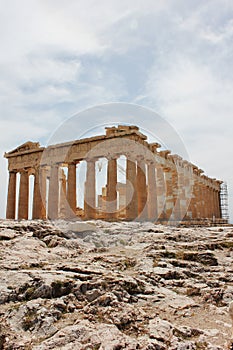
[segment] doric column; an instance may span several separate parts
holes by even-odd
[[[33,209],[32,218],[35,219],[45,219],[46,217],[46,208],[45,210],[46,202],[46,169],[42,168],[37,168],[36,170],[35,168],[34,183],[33,204]]]
[[[117,183],[117,159],[118,158],[114,157],[108,159],[107,176],[107,188],[106,203],[106,207],[107,211],[106,214],[106,218],[111,219],[112,219],[116,218],[117,214],[116,215],[117,209],[117,189],[116,191]]]
[[[214,196],[215,198],[214,202],[215,204],[215,216],[216,218],[220,218],[219,209],[219,201],[218,194],[218,190],[215,190]]]
[[[67,209],[68,204],[67,203],[67,183],[66,176],[63,169],[61,169],[59,178],[60,186],[60,200],[59,213],[59,217],[63,218],[67,218],[67,211],[69,214],[69,211]]]
[[[206,184],[204,184],[203,189],[203,193],[204,209],[204,218],[208,218],[208,213],[209,215],[208,210],[208,189]]]
[[[172,177],[172,173],[170,169],[166,168],[165,169],[165,175],[166,191],[166,195],[165,212],[165,216],[166,220],[167,220],[171,219],[172,211],[173,213],[174,203],[173,196]]]
[[[216,189],[214,187],[214,194],[213,192],[214,196],[214,213],[216,219],[217,217],[217,203],[216,199],[217,199],[216,193]]]
[[[217,207],[216,203],[217,205],[216,200],[216,190],[214,187],[213,192],[213,201],[214,213],[214,217],[217,218]]]
[[[193,202],[191,206],[192,214],[192,219],[197,219],[200,215],[199,201],[200,201],[199,184],[195,179],[192,192],[192,197],[191,201]]]
[[[199,186],[198,175],[196,171],[193,168],[192,164],[186,161],[185,162],[185,197],[187,212],[185,216],[185,219],[189,220],[196,219],[197,217],[197,213],[199,198]]]
[[[96,217],[96,194],[95,173],[95,160],[93,159],[87,159],[87,165],[86,176],[85,189],[84,210],[85,218],[88,219],[95,219]]]
[[[199,203],[200,215],[200,219],[203,219],[205,216],[205,194],[204,187],[206,186],[204,186],[202,181],[200,181],[199,184]]]
[[[147,219],[148,215],[147,210],[147,193],[146,174],[146,165],[144,160],[142,157],[138,157],[137,164],[137,187],[138,207],[138,218],[143,220]]]
[[[53,220],[58,218],[59,204],[59,165],[57,164],[55,164],[51,166],[50,175],[49,187],[48,204],[48,218]]]
[[[165,219],[165,209],[166,197],[166,193],[165,178],[163,168],[158,166],[156,169],[156,174],[157,192],[157,196],[158,214],[158,218],[161,219]]]
[[[151,220],[157,220],[158,218],[158,213],[157,194],[157,187],[155,170],[155,166],[154,162],[149,162],[148,165],[148,196],[147,200],[148,208],[148,219]]]
[[[204,217],[203,210],[203,200],[202,183],[198,180],[197,179],[196,185],[198,189],[197,194],[197,218],[200,219]]]
[[[172,180],[171,178],[172,184],[172,192],[173,206],[172,215],[172,219],[179,221],[181,219],[180,210],[180,187],[179,180],[180,180],[179,176],[179,172],[177,168],[176,169],[172,171]]]
[[[207,218],[211,218],[212,217],[211,212],[211,199],[210,192],[210,188],[207,184],[206,186],[206,214]]]
[[[194,174],[193,174],[191,166],[188,164],[186,164],[181,174],[180,181],[180,187],[181,193],[180,202],[181,218],[182,216],[185,220],[189,220],[193,218],[193,213],[190,206],[193,194],[194,195],[195,195],[194,191]],[[195,206],[196,202],[197,198],[195,198],[194,203]]]
[[[187,218],[187,214],[188,205],[187,207],[188,200],[186,197],[186,188],[185,184],[186,180],[186,169],[182,168],[179,173],[179,182],[178,180],[179,188],[179,193],[178,191],[180,210],[180,219]]]
[[[18,219],[28,219],[28,206],[29,188],[29,176],[27,171],[24,170],[20,172],[20,182],[19,195],[18,214]]]
[[[67,200],[68,204],[67,213],[67,217],[77,216],[76,215],[76,163],[69,163],[68,166],[67,188]]]
[[[222,218],[221,202],[220,195],[220,190],[217,190],[217,200],[218,214],[218,218]]]
[[[7,201],[7,205],[6,218],[9,219],[15,219],[16,201],[16,177],[17,173],[12,171],[10,171],[9,174],[8,193]]]
[[[137,203],[137,196],[136,175],[136,162],[131,160],[127,158],[126,173],[126,219],[128,220],[132,220],[136,218],[137,218],[138,214]]]
[[[211,216],[211,219],[213,219],[214,215],[215,217],[214,206],[214,191],[212,187],[209,188],[210,194],[210,202],[211,214],[210,212]]]

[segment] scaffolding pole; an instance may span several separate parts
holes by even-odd
[[[221,184],[220,199],[221,207],[222,219],[227,220],[225,221],[229,222],[229,218],[228,201],[228,193],[227,184],[228,183],[224,182]]]

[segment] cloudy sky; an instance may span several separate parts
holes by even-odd
[[[111,102],[124,102],[138,104],[149,108],[160,114],[176,131],[182,139],[189,154],[190,160],[206,171],[207,175],[228,181],[230,212],[233,212],[233,14],[233,2],[229,0],[171,0],[68,0],[0,0],[0,41],[1,45],[0,64],[0,123],[1,129],[0,148],[1,154],[12,149],[28,140],[40,141],[43,146],[61,123],[80,111],[91,106]],[[0,157],[0,217],[5,216],[5,204],[7,181],[7,161]],[[93,126],[99,122],[93,118]]]

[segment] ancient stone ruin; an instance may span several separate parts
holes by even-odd
[[[138,127],[132,126],[119,125],[115,127],[107,127],[105,135],[91,137],[49,146],[45,148],[38,143],[28,142],[5,154],[9,164],[9,181],[6,218],[11,219],[29,219],[29,177],[33,175],[32,219],[52,219],[81,217],[85,219],[124,220],[149,220],[167,222],[186,221],[190,222],[207,220],[218,223],[222,222],[220,194],[221,188],[221,181],[207,177],[197,166],[166,150],[159,151],[160,145],[156,143],[149,143],[146,136],[140,132]],[[86,173],[83,208],[77,208],[77,187],[79,183],[76,178],[76,169],[85,161]],[[107,168],[106,185],[102,189],[102,193],[97,193],[98,170],[97,163],[100,158],[107,158]],[[123,156],[125,161],[125,168],[121,169],[125,177],[125,181],[119,183],[118,174],[120,165],[118,160]]]

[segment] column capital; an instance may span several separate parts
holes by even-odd
[[[88,158],[83,159],[88,163],[96,163],[97,162],[99,158],[94,158],[96,157],[92,158],[86,157]]]
[[[142,155],[137,155],[136,158],[137,161],[145,161],[145,157]]]
[[[157,164],[155,160],[149,159],[145,159],[145,163],[148,165],[154,165],[156,168],[156,164]]]
[[[160,151],[158,154],[162,157],[166,159],[168,159],[168,155],[172,152],[169,150],[163,150],[165,151]]]
[[[117,160],[120,156],[117,154],[109,154],[105,156],[108,161],[111,160]]]
[[[29,169],[25,168],[21,168],[23,169],[19,169],[18,171],[20,174],[24,173],[24,174],[29,172]]]

